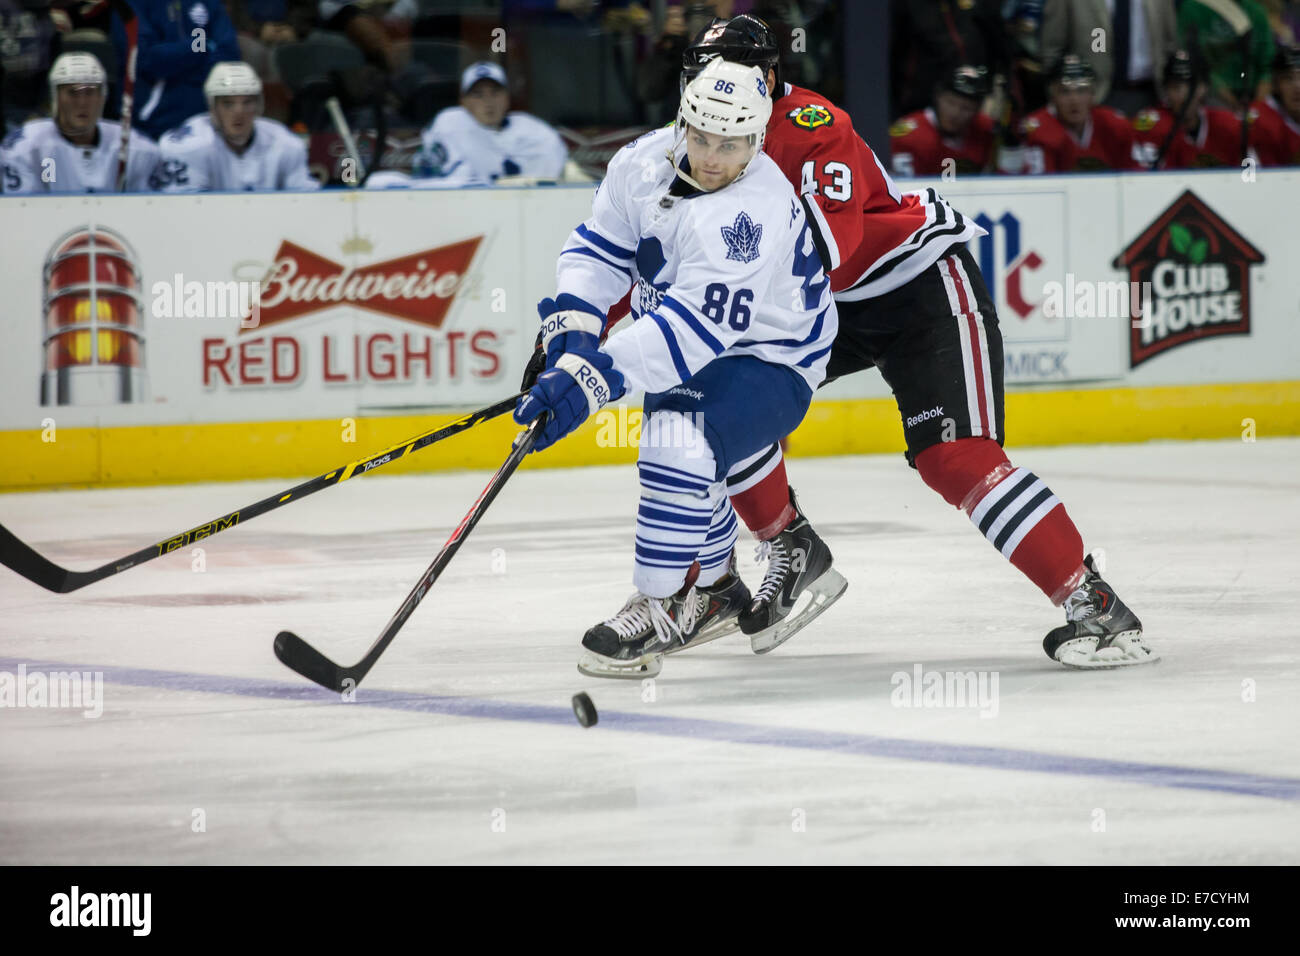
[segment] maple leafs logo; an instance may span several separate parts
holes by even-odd
[[[727,247],[726,258],[743,263],[751,262],[759,257],[759,245],[762,235],[762,225],[756,223],[744,212],[740,212],[731,227],[725,226],[721,228],[722,237]]]

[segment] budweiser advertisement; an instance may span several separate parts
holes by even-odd
[[[426,384],[498,377],[503,361],[504,331],[487,325],[444,328],[450,309],[471,281],[471,266],[485,238],[480,235],[444,245],[420,250],[377,262],[346,264],[289,240],[281,240],[267,271],[254,284],[237,331],[233,335],[204,337],[202,341],[202,383],[205,389],[237,389],[295,385],[306,380],[331,386],[373,383]],[[374,250],[372,242],[356,235],[341,243],[341,252],[365,257]]]
[[[311,194],[152,196],[0,197],[0,296],[7,310],[0,332],[0,430],[40,430],[46,418],[72,427],[345,419],[357,416],[441,414],[491,403],[516,390],[538,328],[537,302],[554,293],[556,260],[571,229],[590,215],[593,185],[416,192],[327,190]],[[1300,200],[1300,172],[1265,170],[1250,184],[1235,173],[1065,176],[1012,181],[996,177],[906,183],[908,190],[932,184],[988,234],[970,245],[1000,311],[1008,387],[1134,386],[1293,379],[1300,338],[1286,220],[1276,212]],[[1142,325],[1079,307],[1089,293],[1131,287],[1151,291],[1153,309]],[[879,374],[846,376],[818,394],[818,399],[889,398]],[[590,137],[592,148],[615,150],[630,130]]]
[[[334,419],[391,414],[431,414],[492,403],[515,389],[537,332],[537,299],[553,292],[555,260],[568,232],[591,207],[590,189],[549,191],[483,190],[400,196],[338,191],[302,194],[4,199],[0,289],[10,313],[0,354],[0,429],[38,427],[47,416],[69,426]]]

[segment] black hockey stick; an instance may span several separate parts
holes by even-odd
[[[138,38],[139,25],[133,9],[127,0],[106,0],[107,8],[120,19],[125,33],[126,43],[120,111],[120,135],[116,183],[116,192],[126,192],[128,181],[129,148],[134,104],[134,94],[137,72]],[[95,16],[106,3],[93,5],[87,12],[87,16]]]
[[[312,479],[207,523],[180,533],[89,571],[74,571],[55,564],[37,552],[0,524],[0,562],[39,586],[59,594],[74,591],[205,538],[360,474],[365,474],[393,461],[512,410],[520,393],[395,446]]]
[[[341,692],[353,690],[364,678],[398,633],[532,447],[545,420],[545,415],[535,420],[517,440],[508,457],[483,490],[474,504],[412,589],[362,659],[350,667],[341,667],[291,631],[281,631],[274,640],[274,653],[280,661],[299,674],[330,690]]]
[[[1192,27],[1189,35],[1188,52],[1190,56],[1193,76],[1189,89],[1188,95],[1175,115],[1170,129],[1162,143],[1151,169],[1158,171],[1176,136],[1180,135],[1188,108],[1195,99],[1201,69],[1203,64],[1197,28]],[[1207,75],[1206,83],[1208,88],[1209,80]]]

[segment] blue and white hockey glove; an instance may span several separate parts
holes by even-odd
[[[545,424],[533,450],[538,451],[545,449],[577,428],[591,415],[609,402],[622,396],[626,392],[623,375],[613,368],[613,360],[605,353],[586,349],[567,353],[558,358],[555,367],[542,373],[529,393],[519,400],[513,417],[518,424],[526,425],[545,412],[551,412],[550,420]]]
[[[598,349],[606,318],[605,314],[593,305],[569,293],[561,293],[556,299],[544,298],[538,305],[538,311],[542,321],[542,347],[546,354],[547,368],[553,368],[561,355],[569,352]]]

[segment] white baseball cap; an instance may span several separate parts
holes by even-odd
[[[460,85],[460,90],[462,94],[466,93],[473,85],[481,80],[488,79],[504,87],[508,87],[506,74],[503,68],[499,64],[489,61],[481,61],[471,65],[463,72]]]

